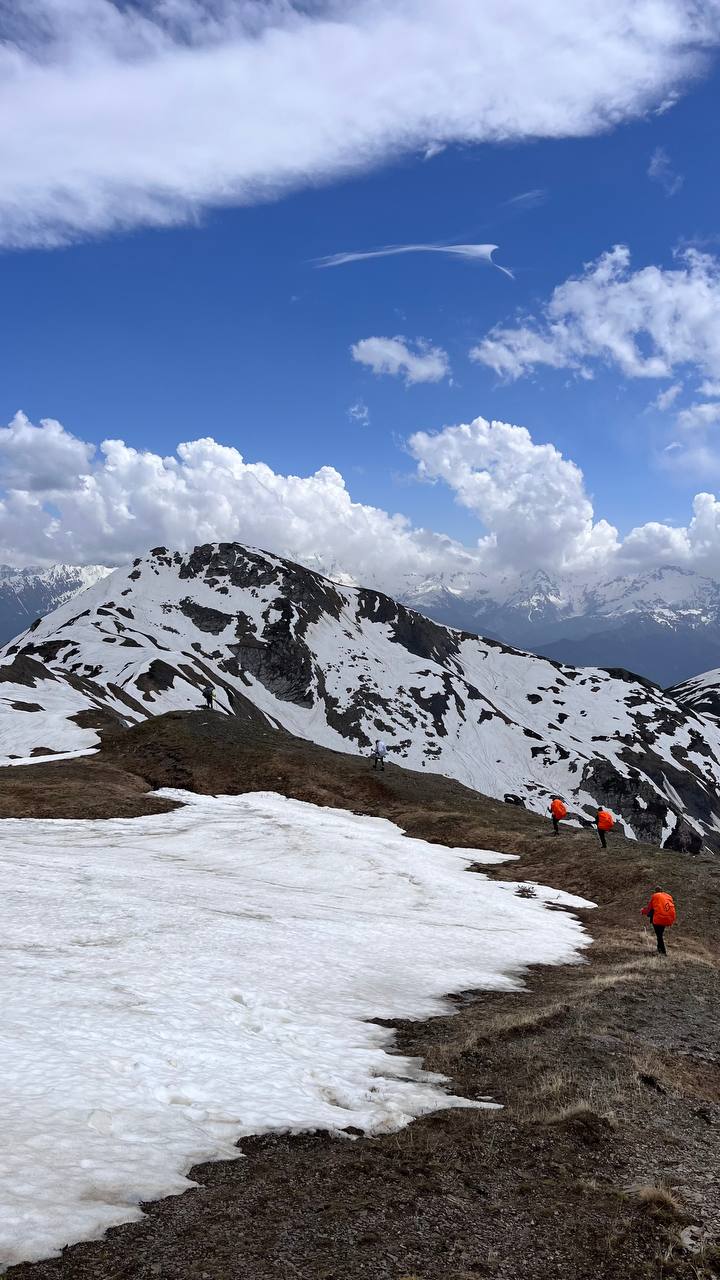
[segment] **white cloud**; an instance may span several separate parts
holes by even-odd
[[[714,402],[695,403],[679,412],[677,416],[677,422],[680,427],[690,428],[701,427],[708,427],[720,421],[720,401]]]
[[[436,434],[420,432],[411,437],[408,445],[423,478],[444,481],[454,492],[458,501],[477,516],[488,532],[479,544],[481,556],[499,572],[509,569],[521,570],[535,564],[566,570],[604,564],[618,548],[617,531],[605,521],[595,521],[591,502],[585,491],[582,471],[550,444],[536,445],[526,428],[480,418],[469,424],[447,428]]]
[[[720,502],[714,494],[705,492],[695,495],[692,506],[692,517],[687,527],[675,528],[668,525],[653,522],[632,530],[623,543],[623,556],[629,562],[641,566],[673,563],[715,575],[720,574]]]
[[[284,190],[373,166],[402,151],[421,151],[450,144],[589,135],[661,106],[706,68],[706,51],[720,39],[719,0],[578,0],[571,6],[558,0],[479,4],[474,0],[265,0],[149,0],[142,6],[104,0],[28,0],[2,7],[0,51],[0,243],[7,246],[55,244],[73,236],[137,225],[164,225],[193,217],[205,206],[262,201]]]
[[[4,488],[48,493],[75,488],[79,477],[89,474],[95,447],[82,442],[66,431],[56,420],[44,419],[39,426],[32,425],[24,413],[18,413],[8,428],[0,428],[0,472]]]
[[[652,154],[647,172],[650,179],[659,183],[663,188],[667,196],[671,197],[677,194],[684,184],[684,177],[674,170],[668,153],[662,147],[657,146]]]
[[[700,394],[709,397],[720,397],[720,381],[705,380],[700,383],[698,390]]]
[[[515,327],[495,326],[471,353],[471,358],[492,368],[501,376],[514,379],[529,373],[540,366],[569,369],[590,377],[597,362],[617,367],[627,378],[668,378],[683,367],[712,378],[720,376],[720,259],[692,248],[685,250],[672,270],[652,265],[632,272],[628,248],[617,246],[586,266],[582,274],[557,286],[537,321],[528,320]]]
[[[528,210],[542,205],[546,203],[548,198],[548,193],[546,189],[542,188],[538,188],[523,192],[503,202],[501,207],[510,208],[519,211]]]
[[[352,356],[355,361],[369,367],[375,375],[404,376],[406,385],[440,382],[450,373],[450,367],[447,353],[441,348],[432,346],[425,339],[416,339],[413,344],[414,351],[402,336],[392,337],[370,337],[360,340],[351,347]]]
[[[478,519],[478,540],[468,546],[432,530],[413,526],[405,516],[353,501],[341,473],[329,465],[308,476],[281,475],[261,462],[247,462],[237,450],[207,438],[180,444],[172,457],[133,449],[120,440],[105,441],[96,451],[49,420],[34,428],[20,415],[0,432],[0,485],[14,484],[0,499],[0,560],[15,564],[65,562],[120,564],[160,543],[182,550],[212,540],[238,540],[265,548],[326,572],[350,574],[358,581],[399,594],[410,580],[458,574],[492,583],[529,569],[609,575],[675,563],[720,576],[720,500],[710,492],[697,494],[688,526],[677,528],[663,522],[648,522],[622,539],[615,527],[596,515],[580,469],[551,444],[536,444],[525,428],[479,418],[470,424],[448,427],[434,435],[419,431],[408,442],[421,480],[447,486],[458,502]],[[684,446],[667,454],[668,467],[686,466]]]
[[[358,423],[363,426],[369,425],[370,417],[368,406],[359,400],[349,407],[348,411],[348,415],[351,420]]]
[[[668,410],[675,402],[683,390],[683,383],[675,383],[658,394],[654,401],[650,404],[649,408],[653,408],[663,412]]]
[[[264,464],[246,462],[238,451],[207,437],[178,445],[175,456],[163,457],[148,450],[136,450],[117,439],[102,443],[89,469],[79,469],[78,442],[53,421],[32,429],[20,414],[3,430],[0,448],[0,487],[20,480],[17,456],[21,445],[27,489],[13,488],[0,500],[0,559],[17,564],[53,561],[121,564],[160,542],[180,549],[216,539],[246,541],[309,564],[345,569],[362,581],[393,588],[408,574],[438,572],[474,566],[473,553],[445,536],[412,526],[407,517],[353,501],[339,472],[329,465],[306,477],[278,474]],[[55,458],[44,492],[39,482],[50,450]],[[88,456],[94,453],[91,445],[82,445]]]
[[[320,268],[330,268],[368,260],[415,253],[439,253],[477,262],[486,262],[513,279],[513,274],[509,269],[494,262],[493,255],[498,246],[491,244],[459,244],[453,245],[431,244],[407,244],[401,245],[387,246],[378,250],[341,252],[321,258],[316,261],[316,266]]]
[[[671,563],[720,577],[720,499],[705,491],[694,496],[691,518],[686,528],[654,521],[635,528],[622,540],[616,528],[595,514],[582,471],[550,444],[536,445],[525,428],[478,418],[471,424],[446,428],[437,434],[417,433],[408,443],[424,478],[445,481],[460,503],[477,515],[487,531],[478,543],[479,564],[491,580],[507,573],[539,567],[558,572],[611,575],[658,567]],[[668,453],[668,466],[700,467],[718,474],[718,460],[701,441],[680,454]]]

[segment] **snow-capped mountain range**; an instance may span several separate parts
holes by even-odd
[[[5,757],[93,749],[104,729],[125,726],[166,711],[201,706],[203,685],[212,684],[219,709],[230,713],[249,703],[276,727],[338,751],[367,753],[377,736],[385,737],[393,760],[408,767],[453,777],[494,798],[511,792],[537,811],[545,811],[551,794],[562,794],[575,813],[590,819],[599,802],[611,806],[627,833],[677,847],[692,830],[720,850],[720,728],[652,685],[622,673],[569,667],[443,626],[375,591],[339,585],[288,561],[236,544],[207,544],[185,555],[159,548],[101,580],[39,622],[0,653],[0,726]]]
[[[491,584],[482,572],[457,574],[442,578],[409,577],[397,587],[397,599],[437,621],[575,665],[622,666],[667,687],[720,664],[720,582],[685,569],[669,566],[637,575],[608,577],[551,576],[542,570]],[[55,565],[49,568],[15,569],[0,565],[0,644],[7,642],[34,621],[112,571],[102,566]],[[342,585],[358,585],[341,566],[318,559],[308,567]]]
[[[48,613],[74,595],[92,585],[112,571],[104,566],[82,566],[57,564],[48,568],[34,567],[19,569],[0,564],[0,644],[5,643],[30,625],[35,619]]]
[[[461,627],[560,660],[580,665],[619,666],[637,672],[666,687],[720,663],[720,582],[690,570],[668,566],[639,574],[608,578],[554,577],[540,570],[493,586],[465,576],[408,583],[400,596],[405,603],[448,625]]]

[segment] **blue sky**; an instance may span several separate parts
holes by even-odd
[[[172,455],[178,443],[208,436],[281,474],[307,476],[326,465],[339,470],[354,501],[395,512],[471,547],[490,527],[488,513],[435,469],[436,484],[417,483],[417,453],[408,453],[408,437],[483,418],[526,427],[535,444],[550,444],[582,469],[595,517],[610,521],[621,535],[650,521],[686,526],[694,493],[717,485],[712,434],[678,438],[677,414],[698,401],[697,386],[712,366],[684,353],[663,379],[630,375],[598,348],[556,367],[536,364],[508,377],[468,355],[492,328],[543,327],[543,310],[554,289],[619,243],[631,251],[627,279],[642,268],[678,269],[678,251],[690,242],[712,258],[720,252],[719,73],[711,57],[695,82],[680,78],[677,102],[667,107],[678,80],[669,74],[650,105],[595,135],[506,141],[453,139],[428,159],[421,144],[399,154],[393,145],[363,172],[314,173],[261,200],[216,207],[216,197],[195,202],[186,225],[147,226],[141,214],[124,214],[125,225],[81,225],[56,232],[39,196],[39,215],[51,229],[37,237],[30,215],[24,233],[13,210],[0,261],[4,322],[0,421],[9,424],[19,409],[34,423],[56,418],[71,435],[91,446],[117,436],[136,449]],[[412,385],[353,360],[351,347],[365,338],[400,336],[411,344],[421,338],[446,352],[452,376]],[[495,243],[497,262],[512,269],[514,280],[488,265],[438,254],[410,254],[319,269],[315,261],[325,255],[397,244]],[[10,523],[4,557],[37,558],[39,535],[13,548],[17,520]],[[648,409],[659,391],[683,382],[670,410]],[[78,527],[64,550],[88,558]],[[637,350],[647,356],[654,341],[638,331]],[[48,491],[41,510],[57,514],[59,501]],[[356,405],[367,407],[367,422],[350,416]]]

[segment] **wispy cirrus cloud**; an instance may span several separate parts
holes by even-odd
[[[648,407],[650,409],[655,409],[661,412],[665,412],[673,406],[678,398],[683,393],[683,384],[678,382],[658,393],[658,394]]]
[[[503,202],[501,206],[518,212],[538,207],[546,203],[548,199],[548,193],[546,189],[542,188],[536,188],[518,194]]]
[[[370,414],[368,406],[363,401],[356,401],[348,408],[348,416],[351,421],[363,426],[369,425],[370,421]]]
[[[197,218],[206,207],[258,203],[292,189],[367,170],[403,153],[434,154],[447,145],[589,136],[663,106],[706,70],[709,50],[720,42],[720,9],[717,0],[552,0],[480,5],[474,0],[180,0],[115,3],[110,0],[25,0],[0,6],[0,246],[48,245],[128,227],[174,224]]]
[[[684,183],[684,176],[675,171],[669,155],[665,149],[658,145],[652,154],[647,172],[650,179],[659,183],[663,188],[668,198],[676,195],[681,189]]]
[[[333,254],[317,259],[315,265],[320,268],[330,268],[356,262],[414,253],[441,253],[476,262],[486,262],[513,279],[513,273],[493,260],[493,255],[499,246],[491,244],[459,244],[451,245],[418,243],[418,244],[393,245],[370,251],[352,251]]]

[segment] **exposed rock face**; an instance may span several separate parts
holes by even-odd
[[[720,849],[720,729],[708,716],[625,670],[576,669],[442,626],[379,593],[337,585],[292,563],[236,543],[204,544],[185,555],[160,548],[92,587],[78,604],[70,600],[0,653],[0,716],[7,755],[29,755],[38,748],[66,751],[92,747],[107,726],[129,725],[162,712],[200,707],[204,685],[213,685],[217,707],[233,715],[249,701],[267,723],[339,751],[367,753],[377,736],[388,742],[391,761],[456,778],[482,792],[544,812],[551,794],[561,794],[575,817],[590,822],[599,803],[609,805],[628,834],[686,849],[701,840]]]

